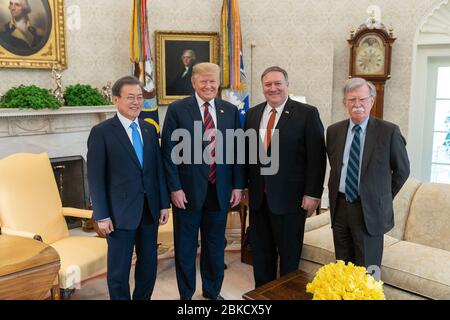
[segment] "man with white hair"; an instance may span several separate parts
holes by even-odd
[[[4,25],[0,37],[7,44],[18,51],[17,53],[25,53],[35,48],[41,41],[43,37],[38,34],[38,30],[31,23],[29,16],[31,9],[27,0],[10,0],[8,8],[11,14],[11,20]]]
[[[330,126],[327,130],[327,151],[331,168],[328,187],[336,259],[366,267],[381,266],[384,242],[384,236],[394,225],[393,200],[409,176],[410,170],[407,152],[405,147],[406,143],[397,125],[371,116],[370,112],[374,104],[376,93],[376,89],[374,85],[362,78],[352,78],[346,82],[343,92],[344,96],[343,103],[349,115],[349,119],[341,121]]]
[[[187,49],[182,52],[181,59],[182,65],[182,69],[178,75],[172,83],[167,88],[167,95],[191,95],[195,92],[191,82],[193,66],[195,65],[196,61],[196,55],[194,51],[190,49]]]

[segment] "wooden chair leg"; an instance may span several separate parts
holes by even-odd
[[[60,291],[59,284],[56,284],[52,286],[51,291],[51,299],[54,300],[60,300]]]
[[[55,279],[51,288],[51,299],[54,300],[60,300],[61,298],[60,294],[59,281],[59,273],[55,278]]]

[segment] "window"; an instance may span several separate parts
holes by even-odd
[[[434,91],[434,98],[431,104],[434,108],[432,123],[433,123],[432,133],[431,154],[430,181],[440,183],[446,183],[450,184],[450,59],[441,59],[430,62],[430,68],[432,79],[429,79],[436,84],[430,86],[437,89],[432,91]]]

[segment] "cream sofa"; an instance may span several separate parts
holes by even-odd
[[[422,183],[410,177],[394,200],[395,226],[385,237],[383,258],[381,272],[381,277],[385,284],[385,294],[387,299],[450,299],[450,185],[430,183]],[[308,272],[314,272],[323,265],[335,261],[334,249],[329,211],[307,219],[303,250],[299,268]]]

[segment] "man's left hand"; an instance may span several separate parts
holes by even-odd
[[[311,217],[318,206],[320,200],[316,199],[312,199],[311,197],[305,196],[303,198],[302,205],[301,207],[306,211],[307,217]]]
[[[231,195],[230,203],[232,208],[239,204],[241,200],[242,196],[242,190],[237,189],[233,189]]]

